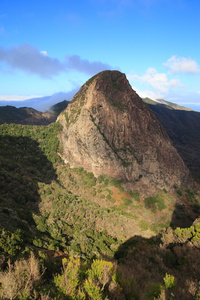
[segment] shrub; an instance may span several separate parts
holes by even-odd
[[[132,204],[132,201],[129,199],[123,196],[121,198],[123,201],[125,206],[128,206]]]
[[[88,279],[84,282],[84,287],[87,293],[91,299],[97,300],[101,300],[102,298],[102,292],[107,284],[111,282],[116,272],[116,271],[112,263],[110,262],[105,261],[101,260],[94,260],[92,264],[90,269],[88,271]]]
[[[100,183],[104,182],[106,178],[105,175],[101,174],[102,175],[99,175],[97,179],[99,183]]]
[[[140,196],[138,191],[133,192],[133,191],[130,190],[129,192],[130,196],[138,202],[140,201]]]
[[[27,260],[23,259],[16,261],[14,265],[11,265],[10,261],[8,262],[8,266],[7,270],[0,272],[0,283],[2,284],[0,292],[1,299],[13,299],[17,298],[22,299],[31,299],[35,291],[34,291],[36,286],[40,280],[42,275],[40,269],[39,260],[35,258],[34,253],[33,255],[32,251],[30,256]]]
[[[147,299],[152,300],[158,299],[162,292],[163,288],[163,286],[159,283],[153,283],[148,285],[148,289],[146,293]]]
[[[177,227],[174,231],[175,234],[177,235],[178,239],[179,242],[183,243],[185,242],[192,237],[192,233],[193,229],[192,227],[188,228],[183,228]]]
[[[63,271],[61,275],[60,274],[54,277],[54,280],[55,284],[58,288],[59,292],[60,292],[67,296],[73,297],[73,299],[75,299],[77,287],[78,287],[79,283],[80,264],[80,258],[76,256],[74,257],[69,257],[69,259],[63,259]]]
[[[96,285],[90,277],[89,279],[87,279],[84,283],[84,287],[87,293],[90,298],[90,299],[97,300],[102,300],[102,294],[101,290],[99,286],[96,286]]]
[[[120,188],[118,189],[122,192],[124,192],[124,189],[121,184],[122,184],[122,181],[120,180],[118,180],[114,178],[113,177],[110,181],[110,184],[118,188]]]
[[[164,198],[163,200],[162,195],[155,195],[157,196],[148,197],[144,199],[145,205],[146,208],[151,209],[152,209],[153,212],[156,212],[156,208],[157,209],[160,211],[166,208],[166,205],[164,203]]]
[[[176,284],[176,280],[174,276],[166,273],[165,277],[164,278],[165,285],[166,289],[172,289]]]
[[[4,229],[0,229],[0,250],[1,248],[3,252],[10,255],[16,255],[21,249],[24,242],[23,239],[22,233],[20,229],[18,229],[14,232],[13,233]]]

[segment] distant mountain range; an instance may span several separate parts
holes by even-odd
[[[58,115],[62,110],[66,108],[69,102],[69,101],[65,100],[63,101],[58,103],[50,107],[50,108],[47,112],[43,113],[39,111],[29,107],[23,107],[17,108],[14,106],[0,106],[0,124],[7,123],[11,123],[27,125],[47,125],[53,122],[55,122]]]
[[[32,98],[25,100],[21,101],[11,100],[0,100],[0,106],[5,106],[9,105],[10,106],[14,106],[18,108],[21,107],[30,107],[42,112],[43,112],[47,111],[50,107],[59,102],[61,102],[66,99],[70,101],[73,97],[78,91],[78,88],[76,88],[71,91],[66,93],[64,92],[55,93],[55,94],[48,96]]]
[[[175,103],[167,101],[163,99],[161,99],[153,100],[147,97],[142,99],[144,100],[143,101],[148,104],[150,105],[163,106],[170,109],[178,110],[193,111],[192,109],[182,106],[179,105]]]

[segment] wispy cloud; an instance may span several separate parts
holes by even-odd
[[[168,59],[166,63],[163,65],[169,69],[171,73],[175,74],[176,73],[191,74],[195,74],[199,72],[200,72],[200,68],[195,60],[194,60],[190,58],[180,57],[176,56],[172,56],[172,57]]]
[[[134,86],[132,86],[133,90],[135,90],[140,97],[142,98],[146,98],[146,97],[151,99],[153,100],[160,99],[164,97],[164,94],[158,91],[147,90],[143,90],[138,88]]]
[[[45,56],[49,56],[48,55],[47,51],[44,50],[39,52]]]
[[[127,76],[130,81],[135,81],[137,80],[141,82],[149,84],[152,87],[161,93],[165,94],[166,93],[167,93],[169,88],[172,87],[183,87],[183,84],[177,79],[171,79],[170,81],[165,73],[158,73],[156,69],[154,68],[148,68],[145,74],[141,76],[134,74],[130,74]]]
[[[34,98],[36,98],[43,97],[40,95],[41,96],[35,95],[31,95],[27,96],[23,95],[0,95],[0,101],[22,101]]]
[[[63,62],[55,58],[49,56],[45,50],[41,51],[36,47],[31,46],[31,45],[27,43],[22,45],[14,47],[10,49],[5,49],[0,46],[0,62],[6,63],[11,69],[19,69],[25,72],[39,75],[41,77],[46,78],[50,78],[58,75],[62,72],[68,72],[71,70],[75,70],[86,74],[93,75],[103,70],[108,69],[113,69],[110,65],[102,63],[97,61],[91,62],[85,59],[81,59],[78,55],[67,56]]]

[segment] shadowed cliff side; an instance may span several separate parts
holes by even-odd
[[[168,106],[154,102],[154,105],[148,103],[148,105],[152,110],[167,132],[171,139],[178,152],[184,161],[187,166],[194,175],[200,177],[200,160],[199,156],[200,148],[200,113],[195,111],[189,111],[178,109],[180,110],[169,108]]]

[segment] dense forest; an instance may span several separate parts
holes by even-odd
[[[197,189],[175,186],[170,194],[165,190],[159,190],[153,195],[145,195],[140,191],[127,189],[122,181],[107,177],[103,174],[96,178],[91,172],[87,172],[82,168],[72,168],[61,159],[62,153],[57,136],[62,127],[59,123],[53,123],[47,126],[4,124],[0,126],[0,221],[0,299],[167,299],[200,299],[199,273],[200,225],[195,219],[199,216],[199,194]]]

